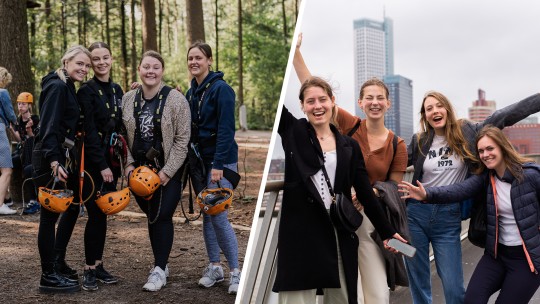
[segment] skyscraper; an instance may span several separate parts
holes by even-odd
[[[385,126],[394,132],[408,143],[412,137],[414,124],[413,121],[412,94],[413,96],[412,87],[412,80],[411,80],[399,75],[386,75],[383,80],[389,90],[389,98],[391,102],[391,106],[385,115]]]
[[[355,20],[353,24],[354,46],[355,82],[355,97],[359,98],[359,90],[365,81],[374,77],[383,80],[389,89],[392,106],[385,116],[385,126],[407,141],[410,140],[413,133],[413,114],[412,81],[400,75],[394,75],[393,25],[393,21],[390,18],[384,17],[384,21],[380,22],[369,19],[363,19]],[[355,108],[356,115],[362,118],[366,116],[357,105]]]
[[[496,102],[492,100],[485,100],[485,93],[482,89],[478,89],[478,100],[474,101],[472,107],[469,108],[469,119],[474,122],[482,122],[493,113],[496,109]]]

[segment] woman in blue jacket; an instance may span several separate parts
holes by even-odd
[[[224,176],[224,171],[229,170],[237,172],[238,154],[238,147],[235,141],[235,92],[223,79],[223,72],[210,70],[213,61],[211,48],[208,44],[201,42],[196,42],[188,48],[187,63],[188,69],[193,77],[190,88],[187,92],[186,97],[190,103],[192,123],[192,128],[190,144],[190,164],[193,160],[193,149],[197,149],[202,161],[197,164],[196,168],[191,167],[191,179],[195,190],[198,194],[205,188],[216,188],[219,181],[221,187],[233,189],[231,181]],[[228,210],[215,215],[210,215],[203,213],[203,232],[206,248],[210,263],[203,272],[203,276],[199,281],[199,286],[208,287],[224,280],[223,270],[220,264],[220,249],[222,250],[229,264],[230,276],[228,294],[236,294],[240,278],[240,271],[238,259],[238,242],[234,231],[228,219]],[[194,174],[194,169],[199,172],[204,174]]]
[[[424,188],[421,182],[418,187],[406,182],[401,183],[402,192],[408,193],[405,197],[422,201],[426,200],[439,203],[459,201],[472,197],[481,189],[487,192],[487,235],[484,254],[477,265],[469,283],[465,296],[465,303],[487,303],[491,295],[500,290],[496,303],[511,304],[528,303],[540,285],[540,276],[537,271],[540,267],[540,189],[540,167],[527,158],[520,156],[500,129],[492,126],[486,126],[479,133],[476,140],[477,154],[481,164],[475,175],[460,183],[443,187]]]

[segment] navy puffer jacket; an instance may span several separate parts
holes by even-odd
[[[540,269],[540,166],[532,163],[523,164],[523,169],[524,179],[520,182],[507,171],[501,179],[502,180],[511,184],[510,196],[512,204],[514,215],[521,237],[524,242],[529,258],[529,264],[532,271],[538,272]],[[494,201],[493,188],[490,181],[490,175],[493,172],[486,172],[481,175],[475,175],[458,184],[440,187],[434,187],[426,188],[427,196],[427,201],[440,202],[451,202],[460,201],[475,196],[479,189],[486,189],[487,197],[487,226],[486,251],[496,259],[497,253],[497,228],[496,210]]]

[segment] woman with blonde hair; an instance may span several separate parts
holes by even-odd
[[[495,126],[486,126],[478,133],[476,141],[476,155],[481,163],[474,176],[460,183],[442,187],[425,187],[419,182],[417,187],[405,182],[400,185],[407,198],[443,204],[473,197],[480,191],[484,193],[487,215],[487,231],[484,255],[477,264],[466,291],[464,302],[482,304],[487,303],[492,294],[500,290],[496,302],[512,304],[528,303],[540,285],[540,276],[537,271],[540,267],[540,232],[538,228],[540,224],[540,167],[532,162],[532,160],[519,155],[503,132]]]
[[[12,76],[5,67],[0,67],[0,153],[0,215],[11,215],[16,213],[16,210],[12,209],[4,203],[11,177],[13,165],[11,157],[9,140],[7,136],[7,128],[9,128],[11,124],[15,125],[17,121],[8,91],[4,88],[12,81]]]
[[[414,135],[408,147],[409,165],[414,165],[413,185],[419,182],[428,187],[449,185],[463,181],[472,171],[474,164],[475,139],[478,132],[484,125],[491,124],[501,129],[511,125],[540,110],[540,94],[536,94],[495,112],[482,123],[476,123],[456,118],[455,110],[449,100],[441,92],[431,91],[424,96],[420,113],[421,117],[420,122],[421,131]],[[411,236],[411,245],[417,248],[416,256],[406,260],[411,294],[415,303],[431,303],[431,276],[429,254],[429,248],[431,243],[438,273],[442,282],[446,304],[462,303],[465,292],[463,278],[461,243],[460,237],[461,229],[461,208],[459,200],[446,204],[423,204],[417,200],[407,199],[408,224]]]
[[[42,89],[39,100],[39,111],[41,115],[40,130],[35,139],[32,160],[34,184],[38,187],[47,187],[52,177],[58,181],[65,183],[67,188],[78,194],[78,175],[82,141],[80,135],[83,130],[82,120],[80,116],[82,110],[76,97],[75,82],[82,82],[91,67],[90,52],[82,46],[78,45],[69,48],[61,59],[62,67],[50,73],[43,78],[41,83]],[[53,293],[66,293],[80,290],[77,273],[65,263],[65,249],[70,238],[79,213],[79,203],[72,203],[62,215],[42,207],[40,215],[40,223],[38,233],[38,245],[41,261],[42,273],[39,288],[40,292]],[[58,227],[55,234],[55,226],[60,216]],[[74,199],[78,202],[79,198],[76,194]]]

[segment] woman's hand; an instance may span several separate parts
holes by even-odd
[[[399,251],[387,245],[387,244],[390,239],[387,239],[383,241],[384,247],[387,250],[394,253],[398,253]],[[392,237],[404,243],[408,243],[399,233],[395,233]]]
[[[60,165],[58,161],[54,161],[50,164],[53,174],[53,176],[57,177],[59,181],[61,181],[65,183],[67,181],[68,175],[64,168],[61,166]]]
[[[132,164],[128,165],[124,170],[124,175],[129,181],[129,178],[132,172],[135,168]]]
[[[170,179],[170,177],[162,171],[160,171],[159,170],[158,175],[161,181],[161,184],[164,186],[166,186]]]
[[[299,32],[297,41],[296,45],[296,49],[300,49],[302,42],[302,38],[303,36],[301,32],[300,34]]]
[[[211,171],[211,182],[215,183],[219,181],[220,181],[223,176],[223,170],[213,169]]]
[[[133,82],[130,86],[130,90],[132,90],[136,89],[141,86],[141,84],[137,82]]]
[[[101,170],[101,174],[104,182],[109,183],[111,183],[113,180],[113,174],[110,168],[106,168],[106,169]]]
[[[359,202],[356,196],[356,194],[352,194],[352,202],[354,206],[357,210],[359,212],[360,212],[364,209],[363,205]]]
[[[415,186],[408,182],[402,181],[398,186],[398,191],[404,194],[403,196],[400,196],[404,199],[411,198],[419,201],[423,201],[427,199],[427,195],[426,191],[421,182],[417,181],[418,187]]]

